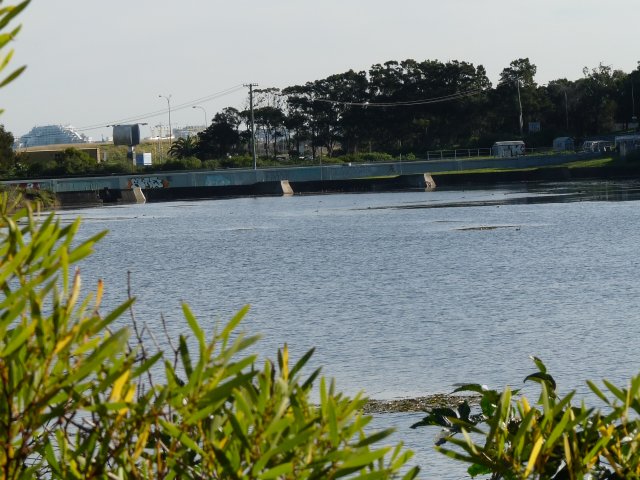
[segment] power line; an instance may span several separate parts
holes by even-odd
[[[350,106],[373,107],[396,107],[433,104],[456,100],[476,95],[483,93],[483,90],[480,89],[476,90],[471,90],[428,99],[424,99],[411,101],[397,102],[350,102],[327,99],[312,99],[315,101]]]
[[[162,109],[138,115],[122,118],[117,120],[98,123],[91,125],[75,128],[76,131],[82,131],[93,130],[103,128],[108,125],[128,123],[132,123],[166,114],[166,109]],[[171,107],[172,111],[177,111],[192,107],[194,104],[201,103],[216,99],[234,93],[243,89],[243,85],[236,85],[225,90],[203,97]]]

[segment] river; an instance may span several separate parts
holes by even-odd
[[[640,275],[638,253],[640,242],[640,199],[638,183],[583,182],[444,191],[247,198],[119,206],[61,211],[63,221],[82,216],[84,237],[108,228],[109,234],[82,268],[85,284],[98,277],[104,278],[109,306],[127,297],[127,271],[131,272],[131,288],[137,297],[136,316],[154,328],[163,313],[173,334],[187,331],[179,303],[185,299],[209,332],[247,303],[252,307],[242,326],[246,332],[264,335],[254,351],[274,359],[277,348],[286,342],[295,359],[314,346],[313,366],[323,366],[324,375],[335,378],[339,389],[351,395],[361,391],[375,399],[392,399],[452,391],[457,383],[478,382],[500,389],[507,384],[521,386],[523,378],[534,370],[530,354],[543,358],[562,391],[578,389],[578,396],[587,394],[585,380],[606,378],[621,385],[640,368],[635,347],[640,339]],[[464,467],[440,458],[431,450],[437,429],[408,429],[421,414],[376,414],[375,426],[396,426],[395,440],[404,440],[416,453],[416,462],[423,466],[422,478],[464,478]]]

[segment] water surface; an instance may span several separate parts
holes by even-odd
[[[605,378],[622,384],[640,368],[635,346],[639,340],[640,277],[638,259],[640,215],[637,184],[593,182],[448,191],[251,198],[106,207],[62,212],[63,218],[84,217],[83,236],[108,228],[110,233],[82,268],[84,279],[104,278],[110,304],[126,299],[128,270],[131,275],[138,319],[158,328],[163,313],[173,336],[187,331],[180,310],[180,301],[186,300],[209,331],[245,304],[252,304],[243,329],[264,335],[255,352],[274,359],[276,349],[286,342],[295,358],[316,346],[313,365],[323,365],[323,373],[336,379],[338,388],[350,394],[363,390],[369,397],[387,399],[451,391],[457,383],[480,382],[499,389],[508,384],[520,386],[523,378],[534,370],[528,355],[542,357],[563,390],[574,389],[586,394],[585,380]],[[432,454],[433,429],[408,430],[419,414],[397,414],[378,417],[375,424],[398,426],[397,436],[418,450],[418,463],[427,464],[423,478],[461,478],[465,468],[458,471]]]

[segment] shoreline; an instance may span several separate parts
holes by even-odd
[[[443,190],[465,188],[490,188],[505,184],[545,182],[566,182],[586,180],[604,181],[640,179],[640,163],[631,162],[626,164],[591,167],[548,166],[529,169],[490,171],[477,171],[412,174],[377,177],[299,181],[284,181],[286,188],[282,187],[283,182],[262,182],[244,185],[194,186],[160,188],[151,185],[135,189],[131,188],[105,188],[93,190],[59,192],[54,194],[56,207],[62,208],[88,207],[148,202],[219,199],[270,196],[334,194],[335,193],[365,193]],[[45,185],[34,179],[34,183],[20,184],[20,186],[37,190]]]
[[[426,413],[428,409],[447,407],[452,408],[456,407],[465,400],[471,405],[479,405],[481,395],[434,394],[426,396],[387,400],[382,400],[368,399],[362,410],[366,414],[405,413]]]

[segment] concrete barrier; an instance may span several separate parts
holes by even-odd
[[[436,183],[430,173],[422,173],[424,174],[408,175],[403,175],[398,177],[399,185],[405,186],[409,188],[418,188],[428,190],[430,191],[435,189]]]
[[[292,195],[295,193],[290,185],[288,180],[282,180],[281,183],[280,181],[283,195]]]
[[[280,180],[278,181],[268,181],[256,183],[252,186],[252,190],[254,194],[259,195],[292,195],[294,192],[288,181],[289,180]]]
[[[140,187],[133,187],[132,190],[135,200],[136,203],[145,203],[146,201],[145,195]]]

